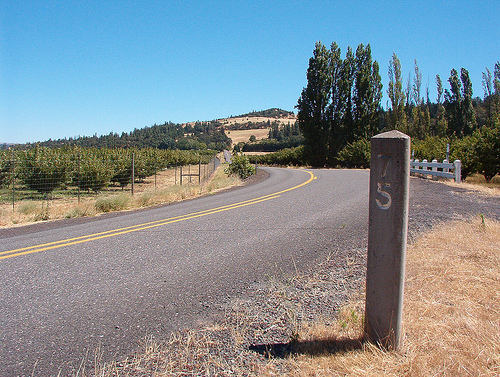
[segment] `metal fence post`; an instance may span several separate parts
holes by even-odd
[[[133,153],[132,156],[132,174],[131,191],[131,192],[132,197],[134,195],[134,191],[135,173],[135,153]]]
[[[12,165],[12,171],[11,175],[12,187],[12,204],[13,212],[15,209],[15,170],[16,166],[15,161],[15,153],[13,148],[11,153]]]
[[[400,343],[401,331],[406,246],[407,240],[410,163],[410,137],[398,131],[391,131],[372,137],[371,143],[370,189],[369,196],[369,226],[366,289],[365,331],[371,341],[386,349],[398,349]]]

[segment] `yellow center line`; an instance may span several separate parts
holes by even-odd
[[[153,228],[178,222],[196,218],[247,206],[277,198],[282,194],[301,187],[309,183],[316,178],[310,171],[304,171],[310,175],[308,180],[298,185],[275,193],[252,199],[232,204],[211,209],[165,219],[149,222],[127,227],[87,235],[58,241],[0,252],[0,260],[28,254],[64,247],[106,238],[112,237],[129,233]]]

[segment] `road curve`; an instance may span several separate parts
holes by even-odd
[[[119,359],[133,352],[144,336],[166,337],[170,332],[210,320],[224,303],[243,294],[249,286],[266,278],[306,270],[327,255],[329,250],[348,244],[352,247],[366,244],[369,171],[329,170],[301,170],[265,168],[270,175],[266,181],[220,194],[162,207],[93,219],[85,219],[0,231],[0,274],[2,278],[0,302],[0,376],[30,375],[43,376],[74,373],[87,357],[87,370],[93,365],[93,351],[99,347],[105,360]]]

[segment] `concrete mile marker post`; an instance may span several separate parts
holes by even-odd
[[[374,136],[371,140],[371,153],[370,176],[368,249],[366,287],[365,331],[370,341],[386,349],[398,350],[401,338],[401,328],[408,221],[408,212],[410,165],[410,137],[398,131],[391,131]]]

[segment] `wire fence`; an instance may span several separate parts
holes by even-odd
[[[114,193],[128,193],[132,195],[148,190],[152,191],[174,185],[203,184],[210,179],[220,163],[217,157],[213,156],[209,159],[200,157],[197,164],[165,164],[165,162],[133,154],[128,158],[115,159],[98,156],[91,158],[87,155],[63,159],[60,154],[32,158],[20,157],[12,153],[11,158],[0,158],[0,206],[11,205],[13,210],[19,202],[34,201],[45,201],[48,207],[50,201],[61,199],[79,201],[83,198],[105,194],[110,195]]]

